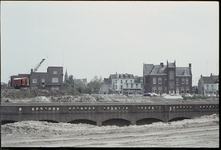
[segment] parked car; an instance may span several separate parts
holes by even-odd
[[[144,93],[143,96],[152,96],[152,94],[150,93]]]
[[[187,94],[183,97],[194,97],[190,94]]]
[[[170,96],[174,96],[174,94],[172,93],[170,93]]]
[[[152,96],[159,96],[155,93],[152,93]]]

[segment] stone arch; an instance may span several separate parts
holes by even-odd
[[[78,119],[70,121],[67,123],[77,124],[81,123],[85,124],[96,125],[96,122],[92,120],[84,119]]]
[[[164,121],[157,118],[144,118],[136,121],[136,125],[142,125],[147,124],[151,124],[155,122],[162,122]]]
[[[104,126],[107,125],[111,125],[122,126],[126,126],[124,125],[129,126],[131,123],[131,121],[125,119],[119,118],[111,118],[113,119],[109,119],[102,122],[102,126],[103,124]]]
[[[180,121],[186,119],[190,119],[192,118],[184,117],[178,117],[171,119],[167,122]]]
[[[12,120],[2,120],[1,122],[1,126],[2,125],[9,123],[14,123],[18,121]]]

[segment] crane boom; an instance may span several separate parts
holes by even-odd
[[[42,61],[35,67],[33,72],[36,72],[41,65],[44,61],[46,59],[42,59]]]

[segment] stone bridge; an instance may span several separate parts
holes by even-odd
[[[1,104],[1,122],[2,124],[20,121],[30,120],[39,121],[59,122],[70,123],[84,123],[96,125],[100,126],[103,125],[116,125],[120,126],[127,125],[140,125],[147,124],[158,121],[167,122],[203,116],[204,115],[210,115],[215,113],[219,113],[219,102],[202,103],[190,102],[186,102],[184,103],[108,103],[92,103],[94,104],[84,103],[34,103],[27,104],[13,103],[7,103]]]

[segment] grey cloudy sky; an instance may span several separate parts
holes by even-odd
[[[46,72],[48,66],[64,66],[64,71],[68,70],[68,75],[72,75],[76,78],[87,78],[88,82],[96,75],[105,78],[114,73],[128,73],[140,76],[143,76],[143,63],[159,65],[162,61],[165,65],[168,59],[169,62],[176,60],[177,67],[188,67],[188,63],[192,63],[193,85],[197,84],[196,80],[202,75],[218,74],[219,70],[219,7],[218,2],[110,2],[54,2],[7,2],[3,1],[1,4],[1,81],[7,83],[11,75],[30,73],[31,68],[33,68],[44,58],[46,59],[37,72]]]

